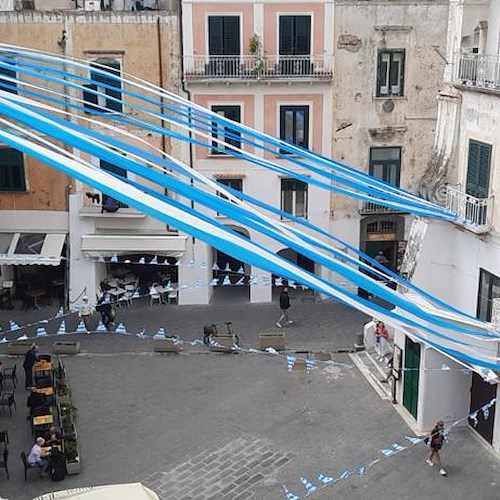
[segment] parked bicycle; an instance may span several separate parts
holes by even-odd
[[[209,325],[204,325],[203,329],[204,335],[203,340],[204,344],[208,346],[216,342],[216,338],[215,338],[218,334],[217,324],[213,324]],[[240,344],[240,340],[237,334],[233,330],[232,326],[232,322],[223,322],[224,325],[226,325],[226,335],[232,336],[232,344],[238,348]]]

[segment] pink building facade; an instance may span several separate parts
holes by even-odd
[[[334,23],[333,1],[292,2],[288,1],[217,1],[182,0],[183,73],[184,87],[191,100],[223,116],[331,157]],[[329,229],[330,197],[328,193],[306,183],[292,182],[285,177],[205,147],[194,147],[190,153],[186,151],[185,158],[192,162],[192,166],[207,176],[299,217],[303,217],[324,229]],[[194,262],[217,263],[217,267],[234,270],[242,264],[245,271],[247,286],[237,288],[252,302],[267,302],[272,300],[273,286],[265,286],[261,283],[273,282],[273,277],[264,271],[252,268],[196,241],[191,250]],[[191,287],[181,292],[180,303],[207,303],[223,292],[219,287],[199,288]],[[196,265],[183,270],[188,280],[220,278],[219,284],[227,274],[232,282],[239,278],[230,272],[224,273],[212,270],[210,265],[203,269]],[[322,270],[303,257],[286,248],[272,247],[272,251],[278,252],[309,270],[321,274]],[[224,217],[218,216],[224,223],[248,237],[268,246],[274,245]],[[275,155],[243,145],[245,151],[262,156],[277,163],[283,162]],[[292,166],[301,173],[308,175],[303,168]]]

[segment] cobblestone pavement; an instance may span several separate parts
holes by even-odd
[[[196,500],[249,498],[267,500],[284,499],[283,484],[302,497],[306,494],[299,478],[305,477],[318,484],[315,477],[318,471],[337,477],[343,472],[381,457],[379,449],[404,441],[412,433],[388,401],[382,400],[354,367],[324,366],[308,375],[301,371],[288,372],[284,358],[255,354],[211,354],[203,346],[186,348],[178,355],[153,354],[150,342],[135,337],[112,334],[80,335],[82,353],[64,358],[75,404],[78,409],[77,426],[82,472],[59,483],[31,476],[25,484],[19,453],[31,446],[29,422],[25,419],[25,391],[19,386],[16,392],[18,407],[11,418],[5,408],[2,415],[9,427],[11,480],[4,480],[0,469],[0,496],[14,500],[29,499],[45,492],[72,487],[138,481],[153,487],[163,500]],[[442,455],[450,476],[443,478],[425,464],[425,447],[411,447],[395,457],[382,460],[362,476],[355,475],[315,492],[310,498],[385,499],[454,499],[469,498],[491,500],[498,497],[499,461],[463,427],[454,431]],[[276,319],[276,305],[230,304],[226,306],[190,307],[137,305],[119,312],[129,331],[155,332],[160,325],[187,338],[199,337],[203,324],[232,319],[246,346],[257,346],[257,333],[276,330],[270,327]],[[351,346],[366,318],[333,302],[316,304],[297,301],[292,308],[298,325],[286,330],[288,343],[296,350],[332,349]],[[10,316],[22,323],[51,312],[43,309],[25,314],[1,311],[0,322],[4,325]],[[7,365],[23,363],[20,357],[0,356]],[[48,350],[53,338],[39,339],[40,350]],[[336,362],[351,363],[347,354],[334,354]]]

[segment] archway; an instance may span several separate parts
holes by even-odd
[[[213,291],[212,302],[225,301],[250,301],[250,280],[251,266],[213,247],[213,258],[214,268],[212,271],[212,278],[217,280],[217,284],[214,287]],[[250,233],[244,228],[233,226],[227,226],[234,231],[244,237],[250,239]]]

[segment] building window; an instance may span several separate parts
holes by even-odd
[[[308,149],[309,129],[309,106],[280,106],[280,138],[285,141],[302,147]],[[286,151],[281,151],[281,153],[286,153]]]
[[[101,159],[100,162],[100,166],[101,170],[108,172],[114,175],[121,176],[119,177],[127,178],[127,170]],[[112,207],[116,206],[116,208],[127,208],[127,205],[103,193],[102,196],[102,206],[105,207],[107,206]],[[112,209],[107,211],[113,211]]]
[[[370,152],[369,173],[373,176],[399,188],[400,182],[401,158],[401,147],[371,147]]]
[[[311,16],[307,15],[283,15],[279,17],[279,55],[310,55],[311,49]]]
[[[212,136],[233,146],[239,148],[241,147],[240,132],[235,130],[220,123],[212,122]],[[236,122],[241,122],[241,107],[238,105],[218,105],[216,106],[212,106],[212,111],[223,117]],[[231,149],[213,140],[211,154],[225,154],[224,152],[216,148],[219,148],[226,150]]]
[[[23,155],[20,151],[10,148],[0,148],[0,191],[7,191],[26,192],[26,185],[24,163],[24,159]]]
[[[281,179],[281,210],[297,217],[307,217],[307,204],[308,184],[302,181],[294,179]]]
[[[243,190],[243,179],[239,178],[221,178],[217,179],[218,183],[228,187],[236,191],[242,192]],[[220,197],[227,198],[224,195],[219,193]]]
[[[404,96],[404,73],[405,53],[405,49],[399,49],[397,50],[379,50],[378,55],[377,86],[377,97]]]
[[[90,90],[84,91],[83,98],[86,112],[122,112],[123,106],[122,95],[121,72],[121,62],[113,59],[103,59],[90,63],[90,79],[95,83],[84,85],[84,87]],[[96,70],[105,71],[107,74],[98,73]],[[95,94],[90,91],[100,92],[100,94]]]
[[[17,79],[17,72],[13,69],[4,67],[0,67],[0,89],[8,92],[16,94],[18,93],[17,88],[17,83],[9,80],[10,78]],[[12,59],[6,58],[3,62],[11,65],[15,65],[15,61]]]
[[[489,322],[492,321],[493,305],[493,299],[500,298],[500,277],[494,275],[481,268],[480,272],[478,298],[477,313],[478,319]]]
[[[236,191],[242,192],[243,190],[243,179],[239,178],[221,178],[217,179],[217,181],[220,185],[226,186]],[[225,195],[219,192],[218,191],[217,195],[224,199],[229,199]],[[217,215],[221,215],[221,213],[217,211]]]
[[[208,21],[208,29],[209,55],[240,55],[240,16],[209,16]]]
[[[466,194],[470,195],[476,198],[483,199],[488,197],[490,172],[492,148],[490,144],[483,143],[475,140],[470,140],[469,144],[467,170],[466,189]]]

